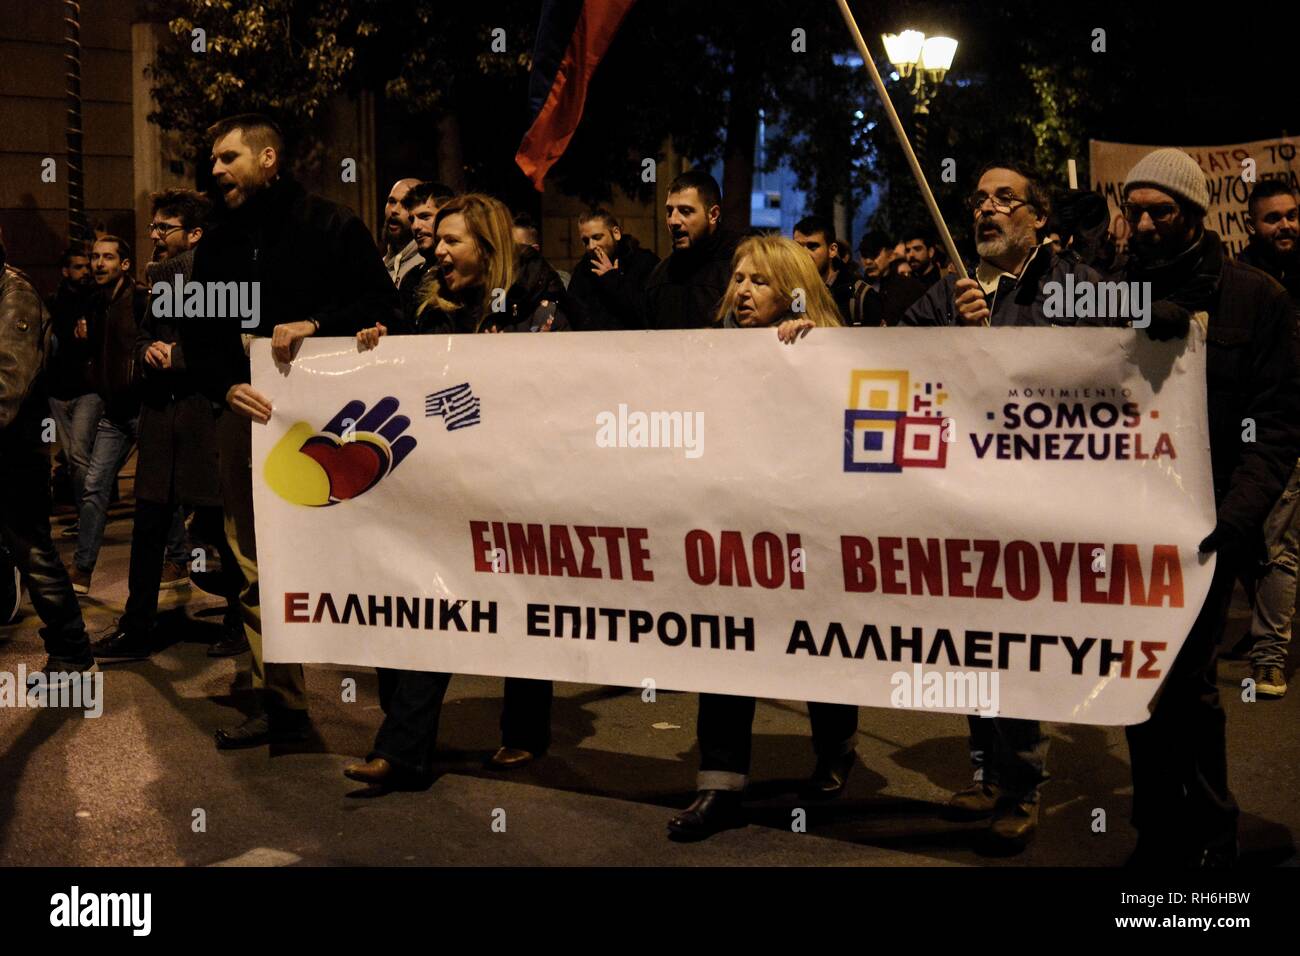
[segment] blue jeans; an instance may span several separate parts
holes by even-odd
[[[1251,593],[1253,609],[1251,633],[1256,639],[1251,655],[1252,665],[1285,667],[1296,604],[1297,582],[1297,551],[1300,546],[1300,465],[1293,472],[1288,484],[1266,520],[1264,528],[1268,554],[1267,564],[1262,568]]]
[[[92,572],[96,564],[107,521],[107,510],[113,485],[120,470],[129,454],[138,434],[138,415],[126,421],[117,421],[106,416],[99,418],[85,484],[84,497],[80,507],[79,531],[74,558],[75,567],[84,573]]]
[[[65,400],[49,398],[50,413],[55,423],[57,436],[67,459],[72,486],[74,507],[79,511],[84,497],[85,480],[90,464],[93,445],[98,422],[104,411],[102,399],[96,394],[92,393]]]

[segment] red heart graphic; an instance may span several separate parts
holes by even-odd
[[[347,500],[362,494],[376,483],[382,475],[386,460],[379,449],[366,441],[350,441],[340,445],[327,438],[315,437],[307,441],[300,450],[321,465],[330,481],[330,495],[332,500]]]

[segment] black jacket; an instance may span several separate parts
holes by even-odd
[[[379,322],[390,327],[398,320],[397,291],[363,222],[347,208],[309,193],[292,178],[284,175],[251,197],[238,209],[228,210],[208,229],[196,251],[193,279],[197,282],[260,281],[259,325],[242,329],[239,317],[206,317],[183,320],[180,331],[188,364],[200,389],[214,401],[224,404],[230,386],[250,381],[249,364],[240,333],[269,337],[276,325],[310,319],[320,322],[319,336],[350,336]]]
[[[1248,264],[1269,274],[1283,286],[1296,304],[1300,308],[1300,253],[1293,253],[1290,257],[1278,258],[1267,244],[1253,236],[1248,244],[1237,257],[1238,261]]]
[[[1072,255],[1056,255],[1047,244],[1037,246],[1016,280],[1003,276],[989,302],[991,326],[1033,326],[1114,325],[1127,323],[1114,318],[1080,319],[1065,317],[1050,318],[1045,315],[1044,304],[1048,296],[1045,286],[1050,282],[1063,283],[1067,274],[1073,274],[1076,283],[1101,281],[1101,275]],[[913,326],[956,325],[955,288],[957,277],[952,274],[944,274],[941,280],[933,284],[924,295],[905,312],[900,324]]]
[[[589,251],[575,264],[568,288],[569,293],[583,308],[585,315],[583,330],[627,330],[641,327],[641,314],[639,306],[647,280],[660,259],[648,250],[642,248],[634,237],[622,235],[611,258],[618,263],[618,268],[597,277],[592,270],[594,255]]]
[[[910,274],[903,274],[891,268],[882,277],[877,288],[864,279],[855,283],[846,324],[858,326],[896,326],[901,324],[906,311],[925,294],[927,288]]]
[[[147,309],[135,343],[136,366],[141,375],[141,400],[135,494],[138,499],[162,503],[175,500],[194,506],[218,506],[221,501],[215,433],[216,411],[208,398],[199,392],[188,367],[178,321],[156,316]],[[147,267],[149,286],[160,281],[170,283],[178,273],[185,282],[192,277],[193,251],[189,251]],[[144,355],[155,340],[172,344],[170,369],[158,369],[146,363]]]
[[[657,265],[647,279],[642,304],[645,329],[683,329],[712,327],[715,323],[714,316],[731,276],[731,261],[741,237],[720,229],[696,247],[674,251]]]
[[[558,274],[540,254],[530,247],[515,247],[519,257],[516,279],[507,291],[502,312],[489,312],[485,318],[479,304],[446,311],[431,307],[418,311],[412,324],[399,323],[396,334],[444,334],[486,332],[497,329],[503,332],[521,332],[538,331],[548,318],[553,319],[550,331],[566,331],[572,328],[570,317],[572,305]]]
[[[89,338],[78,339],[75,335],[76,324],[80,319],[87,318],[88,332],[92,318],[91,309],[95,288],[93,284],[73,284],[64,279],[47,302],[53,324],[54,346],[47,373],[48,390],[51,398],[69,400],[94,392],[91,373],[93,361]]]
[[[1135,256],[1128,257],[1125,279],[1152,282],[1152,299],[1169,301],[1191,312],[1208,312],[1207,393],[1211,458],[1219,522],[1232,528],[1251,549],[1259,550],[1263,523],[1284,488],[1300,454],[1300,361],[1297,354],[1297,317],[1283,288],[1266,274],[1229,258],[1217,234],[1206,230],[1186,252],[1168,264],[1151,269]],[[1242,441],[1247,418],[1255,423],[1255,441]]]
[[[89,343],[93,358],[91,377],[96,391],[104,401],[106,417],[122,423],[136,417],[140,406],[139,371],[136,364],[135,342],[146,311],[148,296],[146,291],[127,276],[121,288],[99,288],[91,306],[92,321],[88,322],[90,333]]]

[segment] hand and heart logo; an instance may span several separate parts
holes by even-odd
[[[403,434],[410,425],[409,417],[396,414],[400,402],[390,396],[382,399],[367,412],[364,401],[351,400],[318,432],[306,421],[296,422],[275,445],[264,463],[264,477],[270,487],[285,500],[300,505],[315,507],[327,506],[358,497],[371,489],[396,468],[416,446],[416,438]]]

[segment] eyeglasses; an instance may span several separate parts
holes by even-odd
[[[1028,200],[1016,197],[1008,192],[990,196],[982,192],[978,192],[969,197],[968,203],[973,215],[979,215],[986,203],[991,203],[994,211],[1003,214],[1009,214],[1021,206],[1030,204]]]
[[[1144,205],[1126,202],[1121,205],[1122,214],[1127,221],[1133,224],[1138,224],[1144,215],[1149,215],[1154,223],[1164,223],[1172,220],[1179,210],[1176,203],[1160,203],[1149,205]]]
[[[163,222],[151,222],[148,226],[148,234],[158,233],[160,237],[165,238],[173,232],[184,228],[183,225],[174,224]]]

